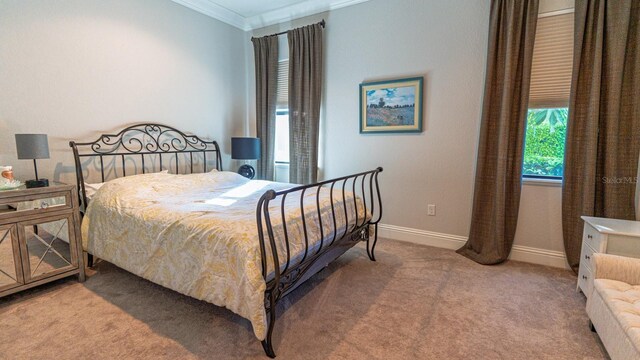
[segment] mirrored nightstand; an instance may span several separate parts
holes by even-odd
[[[28,288],[68,276],[77,275],[80,281],[84,281],[85,277],[79,227],[78,197],[74,186],[57,183],[52,183],[49,187],[28,189],[22,188],[0,192],[0,297]]]

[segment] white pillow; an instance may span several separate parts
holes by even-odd
[[[89,183],[85,182],[84,184],[85,188],[85,193],[88,200],[90,200],[95,194],[106,182],[98,183]],[[162,171],[155,173],[148,173],[145,175],[156,174],[168,174],[168,170],[162,170]]]
[[[105,183],[95,183],[93,184],[84,182],[85,190],[85,192],[87,199],[91,199],[95,194]]]

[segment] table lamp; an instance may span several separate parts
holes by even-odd
[[[260,139],[251,137],[232,137],[232,159],[243,160],[256,160],[260,158]],[[255,170],[252,166],[245,163],[238,169],[238,173],[246,178],[253,179],[255,176]]]
[[[50,155],[49,154],[48,140],[46,134],[15,134],[16,145],[17,151],[18,159],[32,159],[34,163],[35,176],[35,180],[27,180],[25,184],[27,188],[45,187],[50,185],[47,179],[40,179],[38,176],[36,159],[48,159]]]

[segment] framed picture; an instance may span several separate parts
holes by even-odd
[[[364,83],[360,84],[360,133],[417,133],[422,132],[423,102],[423,77],[417,77],[394,80]]]

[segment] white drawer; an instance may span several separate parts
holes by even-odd
[[[585,222],[583,234],[583,244],[586,243],[593,249],[597,252],[603,252],[604,235],[600,233],[593,227]]]
[[[584,265],[590,270],[594,269],[593,268],[593,254],[598,252],[589,246],[587,242],[583,242],[581,252],[580,262],[580,266]]]
[[[591,293],[593,284],[593,277],[590,269],[585,265],[581,264],[579,270],[578,281],[578,285],[586,297],[589,297]]]

